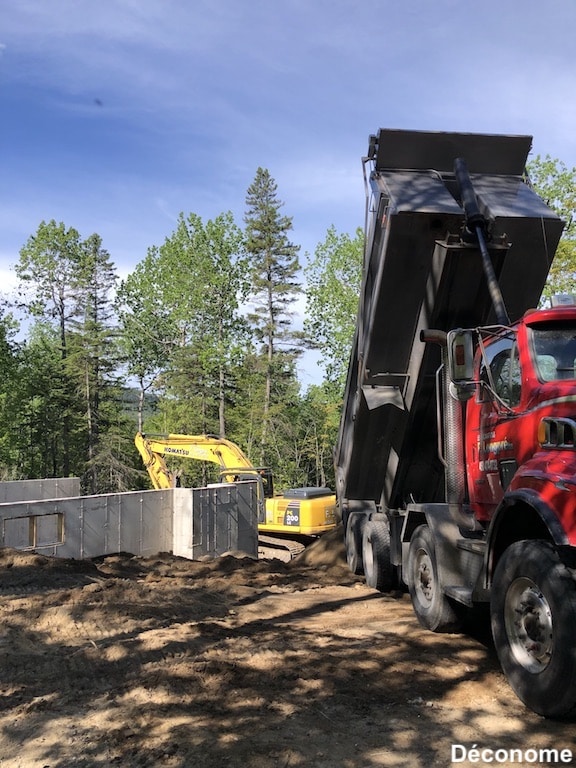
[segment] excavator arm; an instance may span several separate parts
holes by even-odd
[[[167,489],[176,486],[176,477],[174,473],[169,470],[163,457],[163,452],[159,452],[153,449],[149,439],[139,431],[135,438],[135,444],[142,458],[144,464],[148,472],[153,485],[155,489]]]
[[[273,496],[272,472],[268,469],[254,467],[248,458],[238,446],[225,438],[209,435],[159,434],[145,434],[138,432],[135,438],[135,443],[153,484],[156,489],[163,489],[175,487],[177,478],[175,473],[168,468],[164,456],[173,456],[215,463],[220,467],[220,475],[223,481],[230,482],[237,480],[257,478],[262,481],[264,497],[269,498]]]

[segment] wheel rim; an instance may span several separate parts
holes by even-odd
[[[355,542],[351,541],[346,541],[346,553],[347,563],[351,570],[353,570],[357,567],[358,561],[358,554],[356,549]]]
[[[361,538],[358,533],[357,522],[353,517],[348,523],[348,527],[345,539],[346,557],[349,568],[355,573],[361,567],[362,561],[362,553]]]
[[[536,584],[529,578],[523,577],[515,580],[510,586],[507,593],[505,603],[505,626],[511,651],[518,662],[529,672],[536,673],[543,671],[550,663],[553,647],[553,630],[552,613],[548,601]]]
[[[363,558],[364,562],[365,572],[367,574],[372,572],[372,567],[374,559],[373,555],[371,539],[368,537],[368,546],[363,547]]]
[[[429,553],[423,549],[419,549],[415,558],[414,579],[415,592],[418,599],[421,604],[427,607],[432,603],[434,592],[434,575],[432,563]]]

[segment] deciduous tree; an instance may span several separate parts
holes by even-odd
[[[180,215],[176,229],[161,246],[150,248],[146,257],[122,284],[119,293],[119,304],[126,348],[133,352],[129,365],[129,373],[139,378],[142,394],[146,377],[161,395],[159,420],[165,427],[163,431],[182,432],[201,431],[226,433],[225,410],[234,362],[244,345],[245,329],[239,313],[239,305],[245,294],[246,268],[243,259],[243,238],[229,211],[205,223],[196,214]]]
[[[528,165],[528,172],[532,183],[536,191],[547,203],[567,224],[551,268],[542,298],[543,303],[549,303],[551,296],[557,293],[574,293],[576,289],[576,220],[573,215],[576,208],[576,168],[569,169],[562,161],[538,155]]]
[[[304,330],[309,343],[319,351],[321,364],[325,371],[327,381],[335,384],[343,390],[357,316],[363,254],[364,239],[362,230],[358,228],[353,237],[345,233],[340,233],[332,226],[328,230],[324,241],[318,245],[312,258],[305,269],[306,283],[306,316]]]

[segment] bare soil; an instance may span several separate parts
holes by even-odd
[[[76,766],[243,768],[370,768],[378,766],[450,766],[453,744],[497,750],[563,748],[576,752],[574,723],[549,722],[526,710],[509,689],[484,629],[469,634],[437,635],[420,629],[406,594],[383,595],[367,587],[347,570],[338,531],[322,538],[290,564],[231,556],[196,563],[167,554],[147,559],[121,554],[89,561],[60,560],[7,549],[0,550],[0,768],[66,768]],[[455,765],[478,765],[463,759]]]

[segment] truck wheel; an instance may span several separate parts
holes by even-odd
[[[364,527],[368,518],[365,513],[353,511],[349,513],[345,531],[345,543],[347,563],[352,573],[359,575],[363,573],[362,543]]]
[[[434,539],[430,528],[426,525],[420,525],[414,532],[411,538],[409,548],[407,582],[414,611],[421,625],[434,632],[454,632],[459,630],[460,622],[457,612],[442,590],[439,577],[435,551]]]
[[[512,688],[523,703],[539,714],[548,717],[564,717],[576,709],[576,585],[572,571],[562,564],[552,545],[543,541],[521,541],[513,544],[505,551],[495,571],[491,593],[491,626],[496,649],[503,670]]]
[[[389,591],[396,586],[394,578],[394,568],[390,560],[390,532],[389,523],[386,518],[373,518],[365,522],[362,545],[362,553],[365,579],[368,586],[381,591]]]

